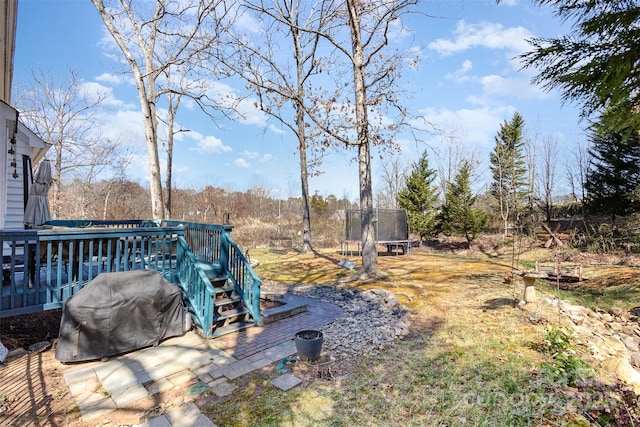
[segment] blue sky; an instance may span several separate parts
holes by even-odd
[[[584,140],[584,122],[580,122],[576,107],[562,104],[559,93],[547,93],[529,83],[534,71],[523,71],[515,56],[528,49],[526,38],[567,34],[568,26],[562,25],[549,9],[534,6],[530,0],[504,0],[497,6],[493,0],[427,0],[422,3],[423,14],[413,14],[404,22],[411,35],[393,42],[403,49],[420,49],[421,61],[417,69],[404,71],[403,85],[408,94],[406,104],[412,114],[425,116],[438,129],[417,142],[401,136],[399,142],[403,149],[398,156],[404,162],[414,161],[428,146],[432,167],[437,167],[439,161],[433,153],[444,151],[448,141],[454,140],[478,161],[479,189],[487,182],[488,158],[501,122],[519,112],[527,123],[529,136],[539,142],[549,137],[559,143],[558,179],[563,180],[564,161],[570,161],[576,142]],[[94,87],[109,91],[108,109],[101,113],[104,133],[132,147],[137,156],[127,176],[144,184],[147,180],[146,156],[139,105],[135,87],[118,72],[122,68],[104,52],[104,41],[110,38],[92,4],[86,0],[19,0],[14,79],[14,85],[30,85],[30,70],[41,71],[61,80],[74,68],[87,88]],[[174,174],[176,187],[196,189],[209,185],[240,191],[261,186],[277,197],[299,196],[298,161],[294,136],[259,112],[248,108],[245,120],[227,120],[214,124],[195,110],[189,110],[180,117],[181,125],[192,131],[182,134],[175,147]],[[330,194],[358,201],[357,164],[353,162],[355,151],[343,149],[332,152],[321,166],[322,174],[310,180],[310,190],[325,196]],[[380,180],[382,160],[374,153],[373,159],[374,193],[382,189]],[[231,88],[240,92],[243,87]]]

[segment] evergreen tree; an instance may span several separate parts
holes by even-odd
[[[539,73],[533,80],[549,90],[557,88],[562,91],[564,99],[579,102],[582,106],[583,115],[588,116],[606,110],[605,120],[615,131],[640,129],[640,90],[640,74],[637,69],[640,58],[640,49],[638,45],[640,38],[640,6],[637,0],[533,0],[538,4],[551,6],[560,19],[571,24],[571,34],[554,38],[535,38],[529,41],[533,50],[521,56],[526,67],[539,69]]]
[[[419,160],[412,165],[412,169],[410,173],[405,179],[405,188],[398,192],[397,199],[398,205],[407,210],[411,232],[418,233],[422,240],[435,234],[436,228],[438,192],[437,188],[433,184],[436,177],[434,168],[430,170],[427,153],[425,150]]]
[[[523,139],[524,121],[520,114],[515,113],[510,122],[504,121],[501,125],[495,140],[495,146],[493,151],[490,155],[490,167],[492,174],[491,194],[497,199],[499,213],[503,221],[506,235],[508,227],[510,221],[516,222],[526,203],[528,192],[526,163],[524,159],[524,143]]]
[[[592,158],[590,163],[585,186],[587,193],[586,205],[588,212],[593,213],[610,215],[614,223],[616,217],[630,214],[640,210],[640,199],[637,194],[640,184],[640,139],[637,131],[622,130],[618,131],[613,131],[599,123],[593,127],[590,137],[591,147],[589,151]]]
[[[472,193],[471,186],[472,164],[468,161],[464,161],[454,178],[453,182],[448,183],[447,188],[446,203],[442,211],[442,230],[447,234],[465,237],[469,247],[478,234],[486,228],[487,220],[487,216],[485,212],[479,209],[473,208],[477,197]]]

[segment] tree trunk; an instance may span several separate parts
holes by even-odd
[[[60,199],[62,182],[62,145],[60,141],[59,141],[54,144],[55,148],[55,153],[56,157],[54,169],[53,186],[53,195],[52,199],[53,211],[53,219],[60,219],[61,215]]]
[[[301,253],[307,253],[312,251],[311,236],[310,211],[309,196],[308,171],[307,168],[306,145],[304,127],[304,120],[298,120],[298,134],[299,144],[298,148],[300,156],[299,164],[300,162],[301,191],[303,206],[303,219],[302,223],[303,241]]]
[[[152,208],[152,219],[164,219],[164,208],[160,164],[158,150],[157,130],[158,126],[155,105],[155,84],[159,72],[154,71],[153,50],[157,30],[156,26],[151,26],[150,34],[148,34],[150,45],[143,53],[145,61],[147,72],[143,73],[139,64],[117,28],[114,24],[112,18],[107,11],[102,0],[92,0],[104,23],[123,53],[131,68],[136,86],[142,113],[145,132],[145,138],[148,152],[149,184]],[[154,16],[159,20],[164,10],[162,3],[158,1]],[[126,10],[130,5],[123,1],[123,6]],[[131,18],[132,12],[127,9],[127,13]],[[142,39],[141,33],[137,35]]]
[[[107,218],[107,213],[109,200],[111,192],[111,187],[109,187],[107,191],[107,193],[105,197],[103,207],[102,220],[106,220]]]
[[[297,28],[292,27],[293,40],[295,51],[295,57],[297,69],[297,88],[298,94],[296,102],[296,114],[295,119],[297,127],[298,144],[301,185],[301,191],[303,206],[303,219],[302,223],[303,241],[301,253],[307,253],[312,251],[309,195],[308,172],[308,167],[307,163],[305,121],[303,100],[304,98],[304,72],[303,68],[304,62],[302,56],[303,51],[300,42],[300,35]]]
[[[152,208],[152,219],[164,219],[164,208],[162,188],[160,163],[158,153],[157,128],[154,124],[154,118],[155,114],[146,96],[140,94],[140,102],[143,113],[145,132],[145,137],[147,146],[150,184],[149,182]],[[138,84],[143,85],[142,80]]]
[[[172,219],[172,168],[173,146],[173,134],[169,133],[168,137],[167,146],[167,168],[165,184],[166,190],[165,211],[165,215],[167,219]]]
[[[377,254],[373,218],[373,196],[371,174],[371,160],[368,130],[368,120],[366,106],[366,98],[364,53],[360,30],[361,26],[359,12],[356,4],[358,0],[347,0],[346,5],[348,10],[350,30],[351,30],[355,101],[355,109],[359,170],[359,185],[361,216],[362,240],[362,274],[366,277],[374,277],[378,276]]]
[[[167,146],[166,150],[167,156],[165,187],[166,192],[165,207],[165,215],[167,219],[172,219],[172,164],[174,140],[174,126],[177,106],[174,106],[173,100],[173,96],[169,94],[168,101],[168,114],[169,114],[167,126]]]
[[[362,239],[362,273],[367,277],[375,277],[378,275],[377,254],[377,245],[375,239],[375,228],[373,206],[373,201],[371,179],[371,168],[369,143],[359,145],[358,149],[359,169],[359,182],[361,213]]]

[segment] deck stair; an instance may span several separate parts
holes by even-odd
[[[253,326],[251,312],[245,304],[239,290],[234,285],[227,275],[223,273],[222,269],[219,264],[215,264],[203,262],[199,262],[198,265],[205,273],[215,290],[213,317],[213,337],[220,336]]]

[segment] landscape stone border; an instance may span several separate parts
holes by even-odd
[[[566,301],[551,297],[544,299],[545,304],[559,311],[560,315],[565,319],[578,340],[578,344],[585,346],[589,351],[590,364],[605,371],[633,389],[636,394],[640,394],[640,313],[637,309],[626,312],[619,308],[613,306],[608,312],[602,311],[596,311],[583,306],[573,305]]]

